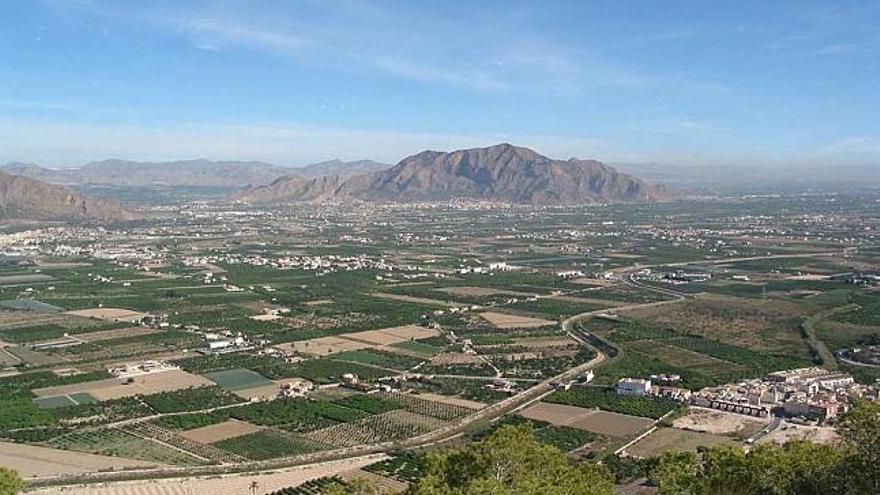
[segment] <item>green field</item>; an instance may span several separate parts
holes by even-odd
[[[324,445],[292,434],[268,430],[261,431],[228,439],[215,443],[215,446],[233,453],[238,454],[253,460],[263,460],[309,453],[324,449]]]
[[[227,390],[234,391],[242,390],[271,385],[273,382],[256,372],[246,369],[240,368],[232,369],[207,373],[203,374],[204,377],[212,381],[221,387]]]

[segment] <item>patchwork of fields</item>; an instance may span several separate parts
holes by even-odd
[[[876,290],[847,283],[836,276],[857,267],[876,267],[877,253],[853,251],[846,257],[813,254],[843,248],[843,241],[789,244],[786,236],[764,242],[731,229],[715,234],[710,244],[693,237],[719,218],[736,227],[743,211],[715,205],[700,220],[665,203],[651,207],[469,210],[456,208],[387,210],[355,217],[345,210],[304,208],[300,211],[215,211],[202,217],[204,205],[193,208],[187,224],[159,221],[127,231],[94,230],[66,242],[79,246],[126,245],[139,255],[120,259],[40,253],[40,264],[0,267],[0,463],[18,468],[27,478],[162,466],[220,470],[242,463],[283,463],[328,457],[363,445],[410,445],[406,440],[463,424],[457,442],[476,440],[502,426],[531,424],[536,438],[581,459],[602,459],[649,431],[624,451],[636,457],[713,445],[739,445],[766,426],[759,420],[698,410],[675,398],[620,396],[612,388],[620,378],[680,375],[671,385],[691,391],[815,364],[820,357],[803,321],[814,318],[815,340],[830,348],[833,362],[865,384],[880,376],[876,369],[838,362],[835,352],[876,342],[880,308]],[[394,453],[394,457],[303,474],[253,475],[276,490],[332,474],[344,481],[357,472],[397,489],[419,477],[423,452]],[[549,393],[554,376],[594,359],[600,351],[607,359],[595,370],[595,380]],[[241,486],[242,476],[178,485],[202,493]],[[114,376],[122,365],[164,362],[180,369]],[[541,400],[511,413],[506,398],[522,396],[541,385]],[[711,278],[679,283],[644,271],[712,274]],[[569,327],[563,320],[590,312]],[[328,483],[324,479],[308,487],[317,491]]]

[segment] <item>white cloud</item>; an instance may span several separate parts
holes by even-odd
[[[485,19],[479,19],[479,8],[464,22],[459,13],[426,12],[418,7],[405,5],[391,12],[369,2],[345,1],[287,3],[269,9],[257,3],[149,3],[107,2],[69,3],[63,0],[43,0],[66,12],[77,12],[84,16],[108,18],[121,25],[134,22],[180,36],[199,49],[214,51],[246,49],[279,55],[297,63],[361,72],[376,72],[412,81],[479,91],[538,91],[547,90],[581,91],[604,86],[639,87],[658,79],[602,56],[597,50],[583,51],[554,41],[551,35],[533,32],[505,23],[503,13],[494,12]]]

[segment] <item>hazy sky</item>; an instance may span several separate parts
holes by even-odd
[[[376,1],[0,0],[0,160],[34,161],[53,166],[78,165],[89,160],[116,157],[148,160],[205,157],[215,159],[260,159],[283,164],[300,164],[329,158],[395,160],[425,148],[450,149],[511,141],[553,156],[695,164],[880,163],[880,2],[810,1],[509,1]]]

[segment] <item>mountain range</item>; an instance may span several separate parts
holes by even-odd
[[[136,218],[135,214],[127,210],[115,201],[93,198],[76,193],[64,187],[43,182],[26,177],[0,172],[0,219],[75,220],[94,220],[109,221],[130,220]]]
[[[11,163],[0,168],[0,218],[127,220],[137,216],[114,201],[89,197],[67,188],[94,185],[134,187],[158,187],[175,186],[240,188],[230,199],[257,204],[351,199],[390,202],[443,201],[453,199],[475,199],[527,204],[578,204],[600,202],[629,202],[665,199],[669,192],[597,161],[572,159],[564,160],[551,159],[532,150],[507,144],[448,152],[426,151],[407,157],[392,167],[368,160],[349,162],[334,160],[294,169],[253,161],[232,161],[216,162],[201,160],[149,163],[112,160],[91,163],[77,169],[50,169],[31,164]]]
[[[140,162],[112,159],[87,164],[80,168],[68,169],[48,169],[35,164],[10,163],[2,167],[3,171],[54,184],[71,185],[95,185],[131,187],[182,186],[191,187],[223,187],[236,188],[247,184],[256,185],[265,185],[282,176],[290,174],[291,169],[256,161],[230,161],[188,160],[165,162]]]
[[[337,176],[346,178],[367,173],[377,172],[388,169],[392,165],[376,162],[371,160],[343,161],[336,159],[332,160],[316,163],[295,169],[293,174],[308,179],[314,179],[319,177],[332,176]]]
[[[71,186],[162,187],[172,186],[190,187],[238,188],[246,185],[259,186],[268,184],[281,177],[292,175],[298,175],[308,179],[331,175],[346,177],[386,169],[391,166],[368,160],[361,160],[348,162],[337,160],[316,163],[299,168],[285,167],[258,161],[212,161],[203,159],[162,162],[141,162],[112,159],[87,164],[79,168],[53,169],[30,163],[9,163],[0,167],[0,171],[27,177],[49,183]]]
[[[630,175],[620,173],[613,168],[598,161],[577,159],[559,160],[549,158],[529,149],[506,144],[449,152],[426,151],[407,157],[391,168],[349,177],[325,176],[309,180],[293,175],[280,178],[265,186],[250,187],[233,197],[238,200],[250,203],[268,203],[288,201],[310,201],[347,198],[387,201],[435,201],[463,198],[532,204],[575,204],[591,202],[626,202],[662,199],[669,195],[663,188],[652,186]]]

